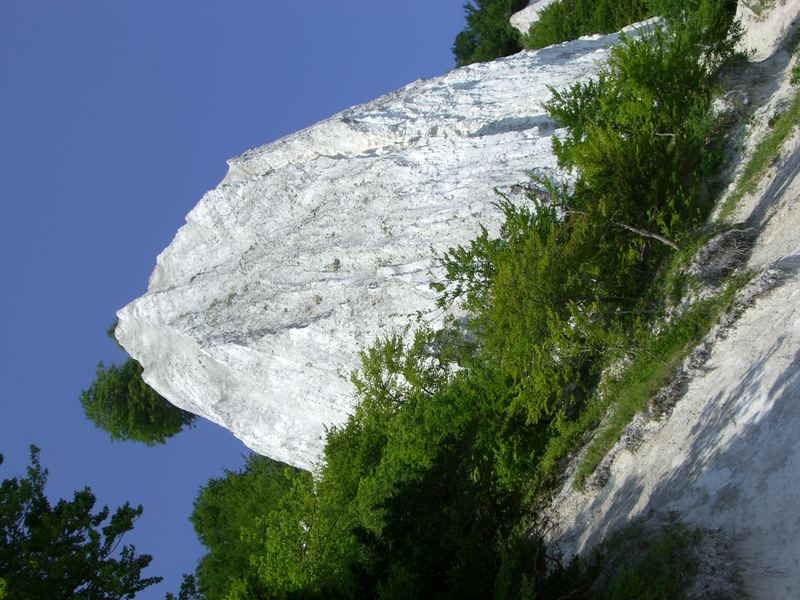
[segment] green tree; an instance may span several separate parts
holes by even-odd
[[[505,219],[496,239],[485,229],[472,243],[449,250],[442,258],[447,279],[438,285],[443,309],[458,301],[469,317],[450,321],[439,331],[418,331],[413,341],[393,335],[363,352],[361,369],[353,375],[355,406],[347,422],[328,431],[324,465],[316,476],[288,469],[278,494],[236,484],[199,529],[238,566],[226,583],[228,600],[272,598],[538,598],[593,597],[594,566],[565,568],[547,556],[536,513],[560,471],[558,462],[588,429],[603,369],[618,355],[634,350],[638,332],[653,335],[649,288],[671,244],[704,218],[702,184],[714,160],[712,127],[707,114],[715,67],[729,55],[730,42],[717,38],[731,26],[718,0],[688,0],[698,10],[679,14],[671,28],[620,45],[597,80],[555,93],[547,109],[568,130],[555,147],[561,164],[578,170],[574,189],[560,189],[549,181],[530,207],[500,200]],[[481,42],[477,24],[459,37],[463,47],[473,52]],[[489,8],[508,4],[485,1],[467,13],[495,18]],[[207,488],[209,494],[223,499],[225,483]],[[246,506],[250,516],[240,519],[236,510]],[[660,0],[677,6],[681,0]]]
[[[519,32],[512,27],[509,20],[512,14],[527,5],[527,0],[475,0],[464,5],[467,26],[456,36],[452,49],[458,67],[472,63],[492,60],[521,51]]]
[[[150,446],[164,443],[166,439],[180,432],[184,426],[192,426],[195,416],[171,404],[142,380],[142,367],[134,360],[129,358],[120,366],[112,364],[107,369],[101,361],[97,367],[96,378],[90,388],[82,392],[80,400],[86,415],[97,427],[109,433],[112,440],[129,440],[142,442]]]
[[[31,445],[31,465],[27,470],[27,477],[5,479],[0,486],[0,597],[7,596],[19,600],[74,598],[89,600],[103,599],[134,598],[136,593],[160,581],[160,577],[142,577],[141,572],[152,560],[148,554],[138,555],[131,544],[118,549],[122,536],[133,528],[134,521],[143,511],[141,506],[134,508],[127,503],[110,515],[108,506],[93,514],[96,498],[88,487],[75,492],[72,501],[60,500],[53,507],[44,492],[48,472],[39,464],[39,449]]]
[[[295,471],[289,467],[265,457],[252,454],[248,458],[243,469],[237,472],[227,471],[224,477],[212,479],[199,491],[190,519],[201,542],[209,551],[200,561],[197,570],[197,582],[200,592],[211,600],[226,597],[232,581],[245,578],[250,570],[250,556],[259,550],[259,543],[254,540],[262,527],[256,522],[276,508],[280,499],[290,491],[291,483],[284,470]]]
[[[173,593],[169,592],[165,595],[165,600],[205,600],[206,596],[201,593],[198,588],[197,577],[193,574],[184,574],[177,598]]]
[[[618,256],[625,261],[634,256],[640,265],[683,229],[702,221],[706,209],[703,185],[713,164],[713,122],[708,114],[716,70],[720,64],[731,56],[739,30],[732,26],[728,8],[715,0],[702,0],[694,13],[683,22],[674,21],[668,30],[659,28],[637,40],[626,39],[611,51],[607,68],[593,81],[575,84],[567,91],[553,91],[553,97],[545,106],[551,116],[569,131],[564,141],[554,140],[554,151],[562,167],[578,169],[579,178],[567,208],[572,214],[590,214],[601,223],[612,225],[622,237],[620,248],[628,247],[630,257],[621,251]],[[633,265],[620,263],[617,273],[633,272]]]

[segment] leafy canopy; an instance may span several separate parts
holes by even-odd
[[[88,487],[75,492],[72,501],[61,499],[53,507],[44,492],[48,472],[39,464],[39,449],[31,445],[31,463],[25,478],[4,479],[0,485],[0,598],[7,596],[14,599],[73,598],[89,600],[104,599],[134,598],[136,593],[160,581],[161,577],[142,577],[141,571],[152,561],[149,555],[137,555],[133,545],[125,545],[118,550],[122,537],[133,528],[134,521],[143,511],[141,506],[134,508],[127,503],[111,515],[107,506],[93,514],[96,498]]]
[[[260,529],[257,521],[271,507],[275,506],[291,489],[291,480],[287,473],[292,472],[291,468],[268,458],[252,454],[241,471],[227,471],[224,477],[211,479],[200,491],[190,518],[200,540],[208,550],[197,566],[197,588],[208,598],[222,598],[227,593],[230,581],[238,579],[245,579],[250,569],[250,556],[259,550],[251,534],[244,538],[242,533]]]
[[[142,367],[131,357],[120,366],[113,364],[106,368],[101,361],[97,367],[96,378],[91,387],[81,393],[80,400],[86,415],[97,427],[109,433],[112,440],[129,440],[142,442],[150,446],[164,443],[166,439],[180,432],[184,426],[192,426],[195,416],[171,404],[142,380]]]

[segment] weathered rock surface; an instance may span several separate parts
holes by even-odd
[[[405,328],[415,315],[435,324],[441,318],[428,285],[436,276],[434,253],[474,238],[481,222],[491,228],[498,224],[494,188],[509,192],[527,184],[531,172],[558,177],[550,139],[558,133],[542,108],[550,84],[560,89],[594,72],[618,37],[612,35],[590,38],[489,63],[469,66],[435,79],[421,81],[229,161],[230,170],[220,185],[203,197],[158,261],[146,294],[119,311],[118,341],[144,366],[144,379],[174,404],[226,427],[256,452],[305,468],[312,468],[324,444],[325,427],[343,423],[353,404],[349,373],[359,365],[359,352],[376,338]]]
[[[528,31],[531,24],[537,20],[541,11],[555,0],[530,0],[528,6],[514,14],[510,19],[511,25],[525,35]]]
[[[800,23],[800,3],[795,0],[740,0],[737,7],[736,18],[742,23],[745,33],[740,44],[740,50],[751,53],[751,59],[757,61],[765,60],[771,56],[786,43],[787,39],[797,28]]]

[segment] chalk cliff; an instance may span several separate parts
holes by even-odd
[[[225,179],[198,202],[168,248],[159,256],[146,293],[119,311],[118,341],[144,366],[144,379],[172,403],[226,427],[255,451],[303,468],[312,468],[324,445],[325,427],[344,422],[353,403],[349,373],[359,366],[359,352],[377,337],[404,329],[416,316],[433,325],[441,319],[428,284],[438,276],[433,253],[472,239],[482,223],[491,229],[499,223],[495,189],[513,195],[529,185],[531,172],[558,178],[550,138],[559,133],[542,108],[550,86],[561,88],[593,74],[619,36],[597,36],[488,63],[468,66],[431,80],[421,80],[369,103],[349,109],[307,129],[234,158]]]
[[[145,368],[144,379],[173,403],[228,428],[255,451],[303,468],[313,468],[323,448],[325,427],[344,422],[353,404],[348,374],[358,366],[358,352],[376,338],[420,322],[436,325],[442,318],[428,284],[438,278],[435,253],[472,239],[480,226],[498,227],[494,190],[521,197],[533,172],[562,179],[551,151],[552,137],[560,134],[542,110],[550,85],[559,89],[593,74],[619,36],[598,36],[453,71],[442,77],[418,82],[229,161],[230,171],[219,186],[204,196],[158,261],[146,294],[119,311],[118,339]],[[568,555],[588,550],[635,517],[672,513],[719,536],[751,598],[796,598],[800,592],[800,520],[795,509],[800,495],[799,397],[800,393],[800,237],[800,133],[795,132],[731,218],[757,238],[745,267],[758,274],[740,305],[687,360],[675,407],[659,421],[641,415],[606,459],[587,490],[575,491],[568,476],[550,507],[551,541]],[[799,62],[784,47],[800,23],[800,3],[779,0],[757,15],[754,2],[740,2],[739,13],[747,29],[743,44],[760,63],[728,76],[727,102],[751,117],[740,133],[744,157],[750,156],[795,94],[790,75]],[[523,30],[547,0],[534,0],[513,22]]]

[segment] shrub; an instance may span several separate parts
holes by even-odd
[[[535,49],[576,39],[584,35],[613,33],[626,26],[656,15],[663,17],[669,23],[682,24],[691,19],[702,21],[704,30],[703,36],[708,40],[723,41],[726,36],[728,28],[736,10],[736,0],[619,0],[557,0],[540,12],[538,20],[532,23],[521,44],[528,49]]]
[[[529,31],[524,37],[522,43],[525,48],[535,49],[575,39],[584,35],[616,32],[625,26],[648,18],[652,14],[648,0],[560,0],[549,5],[540,12],[538,20],[531,24]]]
[[[449,250],[442,258],[448,281],[439,288],[443,308],[459,301],[470,314],[464,323],[451,321],[440,331],[419,331],[411,342],[397,335],[376,343],[362,355],[362,368],[353,376],[357,403],[347,423],[328,432],[324,463],[316,480],[305,474],[289,473],[291,487],[263,505],[263,514],[241,530],[236,553],[249,552],[249,571],[230,582],[229,597],[472,598],[591,597],[591,568],[562,567],[546,556],[535,518],[556,463],[550,443],[572,434],[587,412],[609,355],[627,351],[636,332],[645,331],[655,316],[648,289],[661,262],[704,215],[703,179],[713,165],[707,111],[715,65],[729,50],[708,33],[708,23],[686,18],[667,32],[660,30],[638,41],[629,40],[612,52],[609,67],[595,81],[555,93],[548,110],[568,131],[555,148],[561,164],[578,170],[578,181],[572,193],[545,182],[550,198],[533,206],[516,206],[502,198],[498,203],[506,218],[496,239],[485,230],[470,244]],[[618,585],[645,595],[635,573]],[[485,19],[490,15],[488,2],[478,4]],[[580,443],[580,432],[569,443]]]
[[[250,571],[250,556],[258,550],[253,534],[262,527],[257,522],[276,508],[291,487],[289,471],[295,471],[287,466],[257,455],[250,455],[239,472],[227,471],[223,477],[212,479],[201,489],[194,504],[191,520],[200,541],[208,550],[197,566],[197,584],[201,592],[210,600],[222,598],[228,593],[231,581],[245,579]],[[244,531],[250,532],[248,536],[242,537]]]

